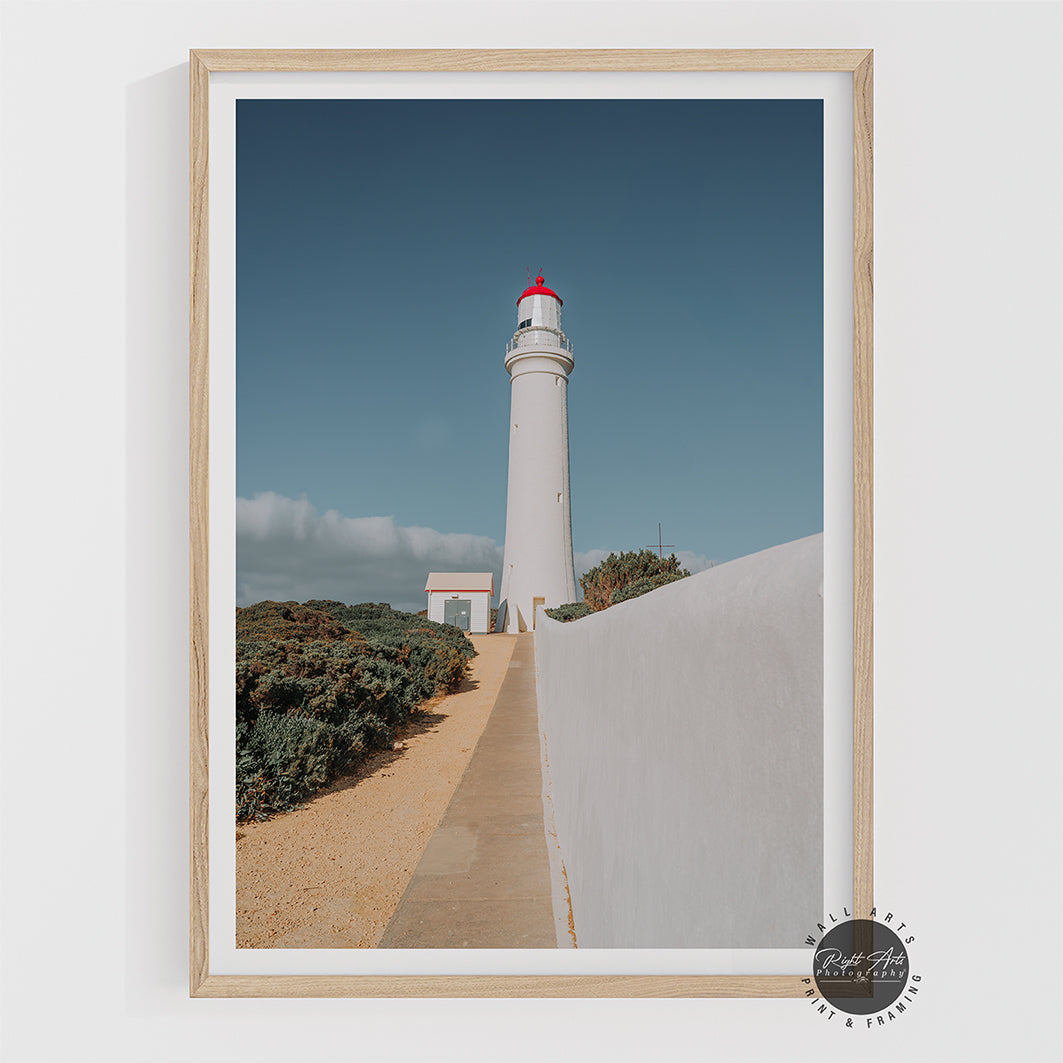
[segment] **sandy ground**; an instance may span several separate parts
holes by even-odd
[[[447,807],[487,721],[510,660],[517,635],[488,634],[471,636],[479,654],[470,662],[470,673],[457,693],[428,703],[397,737],[405,743],[403,751],[378,753],[354,775],[343,777],[301,809],[262,823],[238,825],[236,836],[236,946],[250,948],[335,948],[376,947]]]

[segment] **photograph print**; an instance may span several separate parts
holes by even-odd
[[[824,117],[820,99],[238,99],[236,107],[236,944],[238,948],[797,949],[822,917],[824,890],[823,648],[824,514]]]

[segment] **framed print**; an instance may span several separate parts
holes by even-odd
[[[191,995],[196,996],[667,996],[796,997],[812,996],[811,947],[834,911],[872,911],[872,52],[860,49],[772,51],[192,51],[191,56],[191,518]]]

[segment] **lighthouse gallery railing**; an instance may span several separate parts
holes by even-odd
[[[571,354],[573,353],[573,346],[571,341],[562,333],[546,327],[539,327],[518,332],[507,344],[506,349],[507,354],[520,347],[539,346],[544,342],[540,335],[544,333],[548,334],[548,338],[545,342],[551,346],[555,346]]]

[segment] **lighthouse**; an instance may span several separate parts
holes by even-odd
[[[511,378],[511,402],[506,531],[500,599],[506,601],[505,629],[510,632],[533,630],[538,606],[552,608],[577,600],[572,551],[567,414],[567,379],[574,366],[572,345],[561,328],[562,297],[546,286],[540,274],[517,300],[517,329],[506,348],[505,367]]]

